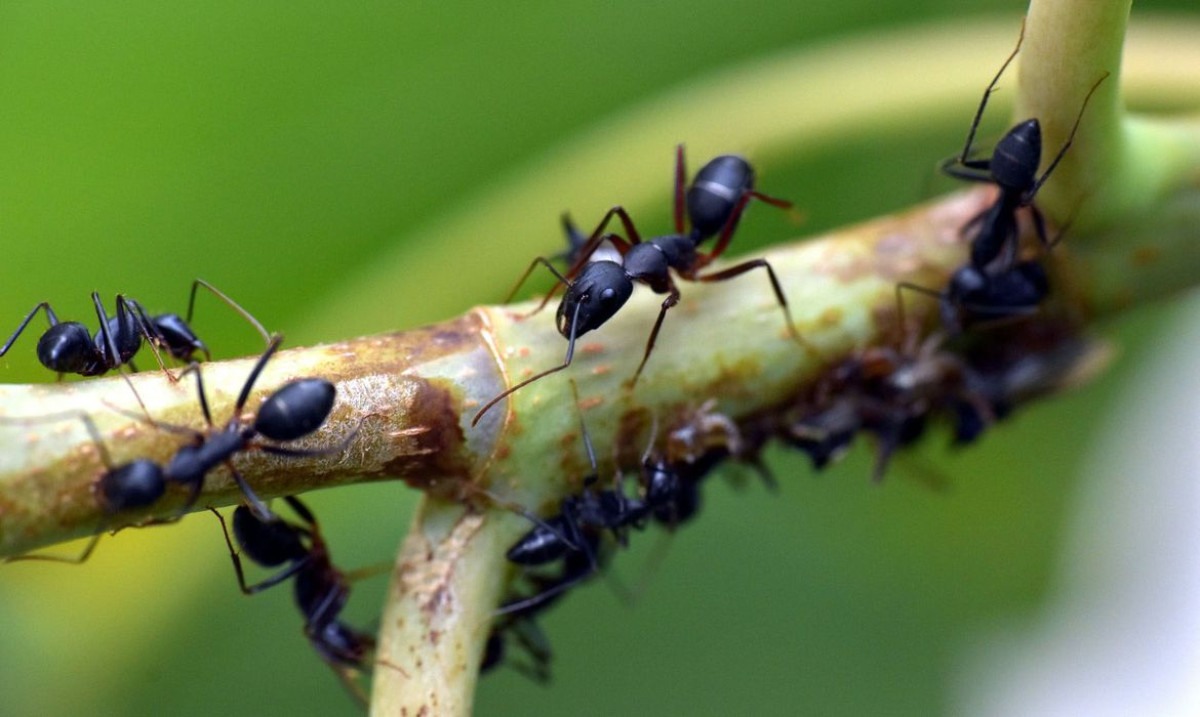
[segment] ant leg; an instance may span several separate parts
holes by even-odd
[[[0,356],[5,355],[39,310],[45,310],[50,326],[52,327],[60,323],[48,302],[41,302],[34,307],[24,319],[3,346],[0,346]]]
[[[108,369],[116,368],[122,362],[115,339],[108,327],[109,319],[98,292],[93,291],[91,295],[99,321],[99,335],[108,351]],[[123,306],[118,302],[117,308],[118,324],[122,324],[121,320],[124,316]],[[138,339],[139,345],[141,340],[139,335]]]
[[[594,550],[588,542],[584,539],[585,550],[579,551],[583,553],[588,560],[577,569],[571,570],[566,566],[562,578],[551,582],[548,587],[531,596],[502,605],[493,615],[497,617],[513,613],[520,614],[538,610],[574,586],[584,581],[599,569],[599,564],[596,559]]]
[[[702,256],[695,269],[698,269],[708,264],[724,253],[730,242],[746,206],[751,199],[756,199],[782,209],[789,209],[793,206],[792,202],[755,191],[747,191],[742,194],[721,231],[712,251]]]
[[[173,384],[180,379],[170,372],[163,361],[159,347],[165,344],[162,334],[154,326],[141,304],[120,294],[116,294],[116,301],[118,325],[125,326],[123,318],[126,314],[132,316],[139,332],[147,341],[160,368]],[[128,362],[131,368],[136,372],[132,360]]]
[[[244,385],[235,404],[234,415],[241,413],[247,401],[254,384],[270,358],[280,347],[283,337],[279,334],[275,334],[271,338],[266,349],[253,368]],[[199,373],[197,369],[197,377],[199,383]],[[208,414],[206,406],[205,410],[206,418]],[[203,402],[203,391],[201,391],[202,400]]]
[[[819,352],[808,342],[801,337],[796,329],[787,301],[777,276],[768,261],[764,259],[758,259],[745,262],[712,274],[696,277],[698,282],[713,282],[727,280],[759,267],[764,268],[767,272],[778,302],[785,316],[787,328],[793,339],[796,343],[819,359],[823,360]]]
[[[68,564],[81,564],[87,561],[98,543],[106,526],[106,521],[102,520],[97,526],[94,534],[80,554],[73,558],[55,555],[27,554],[8,557],[3,560],[4,563],[27,561],[37,561],[54,562]]]
[[[945,174],[959,180],[982,183],[994,183],[990,170],[991,160],[962,160],[956,157],[945,159],[939,166],[940,170]]]
[[[972,163],[968,159],[975,136],[990,95],[994,90],[1000,78],[1019,51],[1022,45],[1025,28],[1025,20],[1023,19],[1016,46],[1004,62],[985,90],[972,122],[963,150],[955,162],[951,160],[950,164],[971,167]],[[966,178],[950,172],[944,161],[942,169],[953,176],[960,178]]]
[[[567,368],[572,363],[576,339],[579,314],[583,304],[581,303],[576,306],[575,312],[572,318],[571,327],[568,338],[568,345],[566,355],[562,364],[537,374],[511,387],[487,402],[474,416],[471,423],[472,427],[476,426],[484,414],[503,399],[520,389],[542,378]]]
[[[630,391],[635,386],[643,370],[655,344],[657,336],[665,319],[666,312],[677,304],[680,298],[680,293],[673,280],[668,279],[670,288],[669,296],[662,302],[660,311],[647,342],[643,357],[632,379],[628,382],[627,387]]]
[[[686,172],[684,146],[681,142],[676,149],[676,161],[674,185],[674,194],[673,215],[676,234],[683,235],[685,230],[685,219],[686,203],[685,198],[686,186]]]
[[[308,564],[308,558],[296,561],[290,566],[281,572],[253,585],[246,585],[244,570],[238,551],[234,547],[224,518],[215,508],[208,508],[219,519],[241,592],[246,595],[252,595],[274,586],[291,577]]]
[[[640,235],[625,209],[619,205],[609,209],[579,252],[574,264],[570,267],[566,275],[568,279],[575,278],[590,258],[605,240],[611,241],[622,256],[628,251],[631,245],[641,244]],[[619,218],[628,237],[627,241],[611,233],[605,234],[605,229],[614,216]]]
[[[262,336],[265,344],[270,345],[271,337],[262,324],[251,314],[235,301],[209,283],[201,279],[195,279],[192,285],[185,322],[190,326],[193,316],[194,305],[198,288],[203,287],[213,294],[241,316]],[[211,358],[205,347],[206,360]]]
[[[260,521],[269,523],[281,520],[258,496],[238,470],[234,466],[230,460],[226,464],[234,481],[243,495],[251,510]]]
[[[1109,75],[1106,71],[1091,87],[1085,98],[1067,139],[1053,160],[1031,189],[1022,196],[1022,203],[1029,204],[1039,189],[1059,163],[1073,142],[1075,135],[1087,106],[1094,93]]]
[[[908,282],[900,282],[895,285],[895,290],[899,317],[898,318],[899,328],[903,333],[907,326],[907,321],[904,302],[902,296],[901,291],[905,289],[916,293],[934,298],[940,302],[944,302],[946,298],[944,293],[922,286]],[[896,345],[902,345],[899,340]]]
[[[522,316],[522,319],[527,318],[541,311],[549,302],[562,286],[570,286],[569,280],[560,273],[550,262],[547,258],[539,256],[533,260],[502,302],[506,304],[510,303],[520,288],[539,264],[545,266],[558,280],[554,286],[545,296],[537,307],[532,311]]]

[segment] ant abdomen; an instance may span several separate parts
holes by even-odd
[[[329,416],[336,397],[336,388],[330,381],[318,378],[304,378],[290,382],[276,391],[263,402],[258,411],[253,427],[258,433],[272,440],[283,442],[295,440],[308,435],[320,428]]]
[[[721,155],[710,161],[699,170],[686,194],[687,213],[694,233],[702,240],[714,236],[722,230],[745,193],[753,189],[755,180],[755,171],[743,157],[736,155]]]

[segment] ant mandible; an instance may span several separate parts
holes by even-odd
[[[708,275],[699,272],[726,251],[746,205],[753,198],[781,208],[791,208],[791,203],[754,190],[755,171],[744,158],[734,155],[720,155],[700,168],[691,184],[687,186],[683,144],[677,146],[674,191],[674,224],[676,233],[643,241],[628,213],[620,205],[610,209],[583,245],[575,249],[578,233],[564,217],[573,264],[564,276],[543,256],[534,260],[520,278],[510,297],[540,263],[553,273],[560,283],[548,293],[535,312],[546,305],[561,285],[567,288],[556,314],[556,328],[569,342],[563,363],[516,384],[487,402],[471,421],[474,426],[489,409],[508,396],[527,385],[570,366],[577,338],[601,326],[624,306],[632,294],[634,282],[646,284],[655,294],[666,294],[640,362],[628,386],[635,386],[653,349],[667,311],[677,304],[681,295],[672,273],[685,280],[700,282],[724,281],[760,267],[766,270],[792,338],[803,345],[793,322],[784,292],[770,263],[764,259],[750,260]],[[621,261],[590,260],[599,247],[608,240],[620,255]],[[622,222],[626,238],[604,231],[614,216]],[[714,236],[718,238],[712,252],[698,252],[699,245]],[[692,229],[686,232],[685,217]]]
[[[294,599],[305,621],[304,634],[323,661],[334,671],[352,696],[365,707],[366,697],[355,678],[358,671],[363,669],[376,643],[369,634],[355,630],[339,619],[349,597],[349,578],[334,565],[314,514],[297,497],[289,496],[284,499],[304,524],[291,523],[278,518],[265,520],[244,505],[238,506],[233,514],[233,530],[241,550],[254,562],[266,568],[285,566],[281,571],[253,585],[247,585],[241,559],[230,538],[224,518],[216,510],[212,511],[219,519],[241,591],[247,595],[253,595],[294,577]]]
[[[90,294],[100,324],[95,336],[80,322],[60,321],[47,300],[37,304],[0,349],[0,356],[4,356],[39,311],[44,311],[50,326],[38,340],[37,357],[43,366],[58,373],[60,380],[64,374],[75,374],[88,377],[101,375],[126,364],[132,365],[132,358],[141,349],[143,337],[150,343],[160,368],[166,370],[159,352],[160,348],[179,361],[191,361],[198,352],[211,359],[210,351],[190,327],[198,287],[204,287],[242,316],[269,342],[269,335],[259,321],[229,297],[204,280],[196,279],[192,285],[186,320],[175,314],[149,315],[138,302],[121,294],[115,295],[116,314],[110,318],[97,291]]]

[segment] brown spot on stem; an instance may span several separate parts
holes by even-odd
[[[460,419],[461,407],[448,382],[413,377],[405,392],[409,399],[404,411],[406,423],[424,430],[402,430],[406,444],[402,453],[382,466],[385,474],[398,476],[411,486],[435,495],[451,498],[461,493],[461,484],[470,481],[472,461],[467,451]]]

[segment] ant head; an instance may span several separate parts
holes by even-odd
[[[164,495],[166,485],[162,470],[159,465],[148,459],[138,459],[107,472],[100,479],[96,488],[98,497],[105,510],[114,513],[152,505]]]
[[[564,337],[571,338],[574,323],[574,336],[578,337],[602,325],[626,304],[632,293],[633,285],[622,266],[611,261],[597,261],[586,265],[578,277],[567,290],[557,312],[557,328]]]
[[[723,228],[743,194],[753,189],[755,181],[755,172],[749,163],[742,157],[735,155],[721,155],[708,162],[697,173],[686,194],[687,213],[694,232],[705,238],[716,235]]]
[[[89,331],[83,324],[76,322],[63,322],[50,327],[39,339],[37,347],[37,355],[40,362],[48,369],[62,373],[82,373],[96,361],[92,338]]]
[[[1041,161],[1042,143],[1040,125],[1037,119],[1028,119],[1014,126],[996,145],[990,164],[990,171],[993,178],[1002,189],[1023,193],[1034,188],[1037,181],[1037,171]]]
[[[292,441],[307,435],[320,428],[330,414],[336,395],[336,387],[327,380],[316,378],[304,378],[290,382],[268,397],[260,407],[254,423],[255,430],[268,438],[278,441]]]

